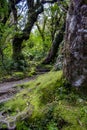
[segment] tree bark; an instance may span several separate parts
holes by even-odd
[[[71,2],[68,13],[67,12],[66,27],[65,43],[64,52],[64,64],[63,68],[64,74],[66,78],[72,85],[73,86],[78,86],[76,87],[82,86],[86,86],[87,88],[87,1],[85,0],[71,0]]]
[[[17,63],[17,61],[25,58],[23,58],[22,49],[22,44],[23,40],[28,40],[30,35],[30,33],[34,24],[37,20],[39,14],[43,12],[43,6],[40,4],[37,5],[33,7],[31,3],[31,8],[29,4],[28,15],[28,20],[26,24],[24,29],[21,34],[18,34],[14,36],[13,43],[12,42],[13,48],[13,56],[12,56],[14,61],[16,61]]]
[[[50,49],[50,50],[47,56],[43,62],[43,64],[50,64],[48,63],[53,62],[57,54],[59,47],[59,46],[63,39],[65,30],[65,22],[64,24],[60,31],[56,33],[56,34],[53,41],[52,46]]]

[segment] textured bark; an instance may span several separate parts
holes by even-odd
[[[11,11],[12,11],[14,18],[14,23],[17,24],[17,10],[15,6],[16,5],[14,0],[9,0],[10,2]]]
[[[87,86],[87,1],[85,0],[71,0],[71,2],[67,16],[66,25],[66,29],[65,42],[64,59],[64,74],[65,76],[72,85],[75,86],[79,87],[80,86]]]

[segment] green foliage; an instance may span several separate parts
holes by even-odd
[[[13,26],[9,28],[9,24],[7,22],[5,25],[2,23],[0,23],[0,51],[2,51],[2,55],[0,52],[0,67],[1,65],[0,70],[1,75],[5,74],[10,72],[10,66],[13,61],[12,60],[12,48],[11,41],[13,37],[13,34],[14,26]],[[3,70],[3,74],[2,72]]]
[[[26,46],[23,50],[23,53],[26,59],[27,58],[29,60],[40,61],[45,55],[46,57],[46,55],[51,43],[50,44],[50,39],[47,35],[46,40],[43,44],[42,38],[41,40],[40,34],[36,31],[32,33],[31,34],[29,40],[25,43],[23,43],[27,45]]]
[[[27,76],[29,76],[22,72],[14,72],[12,73],[9,75],[10,74],[6,75],[8,74],[0,76],[0,82],[10,81],[19,80],[25,78]]]
[[[8,14],[8,5],[7,0],[0,0],[0,19],[1,21],[4,17],[5,16]]]
[[[47,127],[47,130],[58,130],[57,124],[53,122],[50,122]]]
[[[12,76],[14,76],[12,77],[19,79],[17,78],[21,79],[24,78],[24,73],[22,72],[14,72]]]
[[[66,14],[61,8],[62,7],[57,5],[59,4],[57,3],[54,4],[49,6],[50,7],[45,10],[45,15],[49,18],[47,19],[46,28],[48,30],[46,30],[49,35],[50,33],[50,38],[51,42],[53,42],[55,34],[56,34],[56,32],[60,30],[63,25],[65,20]],[[64,3],[66,2],[62,2],[61,5]],[[49,27],[49,31],[48,29]]]
[[[11,25],[14,23],[11,23],[11,19],[8,18],[8,19],[5,25],[2,23],[2,19],[3,19],[5,15],[7,18],[8,8],[9,1],[8,4],[6,0],[1,0],[0,3],[2,3],[0,6],[3,6],[0,9],[0,14],[2,15],[3,12],[3,16],[1,17],[0,26],[0,49],[2,50],[3,54],[3,60],[0,54],[0,60],[3,61],[5,67],[4,68],[2,62],[0,62],[1,69],[0,72],[2,76],[2,68],[4,73],[4,74],[8,72],[9,73],[13,70],[22,71],[26,71],[28,66],[29,65],[29,69],[31,69],[30,61],[32,61],[36,63],[42,61],[43,59],[47,54],[52,43],[52,34],[55,35],[56,30],[60,30],[61,27],[64,21],[63,16],[64,18],[65,14],[60,8],[57,4],[54,4],[45,9],[45,13],[38,19],[40,27],[44,36],[44,41],[42,38],[37,28],[35,27],[31,33],[29,40],[27,41],[24,40],[22,44],[22,52],[24,53],[21,53],[23,57],[21,59],[14,62],[12,59],[13,50],[12,41],[15,35],[21,37],[23,35],[22,30],[15,27],[15,25]],[[61,19],[58,25],[57,23],[58,22],[60,18],[60,16],[61,18]],[[46,17],[46,21],[44,20]],[[46,23],[43,22],[45,21]],[[49,27],[49,31],[48,29]],[[28,62],[29,64],[27,64]]]

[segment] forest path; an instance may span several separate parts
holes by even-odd
[[[9,100],[17,93],[23,89],[22,87],[17,87],[17,85],[20,85],[28,82],[35,79],[40,75],[41,75],[50,71],[50,69],[48,68],[43,67],[45,68],[43,68],[39,66],[38,66],[36,70],[36,75],[35,75],[31,77],[25,78],[17,81],[13,81],[0,83],[0,103],[1,103],[5,102]]]
[[[36,75],[32,77],[26,78],[21,80],[8,82],[0,83],[0,103],[6,102],[7,101],[12,98],[15,94],[23,89],[24,88],[18,87],[16,86],[19,85],[20,85],[28,82],[37,78],[40,74],[38,75]]]
[[[13,98],[15,94],[16,94],[22,90],[24,89],[22,85],[23,84],[34,80],[38,78],[38,76],[40,76],[48,72],[46,69],[46,71],[42,69],[43,70],[39,69],[38,70],[40,71],[37,71],[37,75],[31,76],[33,77],[26,78],[21,80],[8,82],[0,83],[0,105],[4,105],[1,103],[3,103]],[[11,120],[8,120],[9,114],[6,112],[8,111],[2,110],[0,112],[0,124],[6,124],[7,128],[11,130],[15,130],[16,126],[15,123],[18,117],[22,117],[20,116],[26,113],[25,112],[19,113],[15,116],[11,116]],[[21,87],[19,86],[17,85],[21,85]]]

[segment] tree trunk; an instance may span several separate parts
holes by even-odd
[[[13,40],[13,57],[14,61],[21,60],[19,59],[23,58],[22,51],[22,44],[23,40],[28,40],[30,35],[30,33],[35,22],[36,22],[38,15],[36,14],[34,15],[30,15],[28,23],[27,23],[25,28],[22,33],[23,34],[19,34],[15,35],[14,39]]]
[[[87,1],[85,0],[71,0],[71,2],[67,16],[66,23],[66,31],[65,40],[64,61],[64,68],[63,66],[64,74],[65,76],[72,85],[73,86],[78,86],[76,87],[82,86],[86,86],[87,88]]]
[[[43,12],[43,5],[42,7],[40,3],[39,6],[38,4],[36,9],[36,6],[34,9],[32,8],[29,9],[28,14],[28,21],[25,26],[24,30],[23,30],[21,35],[20,33],[16,35],[15,36],[13,40],[13,60],[17,62],[18,60],[23,59],[25,58],[23,58],[22,49],[22,44],[23,40],[28,40],[30,35],[30,33],[34,24],[37,20],[39,14]],[[37,12],[36,10],[37,9]]]
[[[22,40],[20,40],[16,35],[13,40],[13,47],[12,45],[13,49],[13,60],[17,62],[18,61],[22,59],[23,59],[22,50]]]
[[[43,62],[43,64],[50,64],[48,63],[53,62],[57,54],[59,47],[59,46],[63,39],[64,35],[65,27],[65,22],[64,24],[60,31],[56,33],[56,34],[53,41],[52,47],[51,47],[49,52],[47,56]]]

